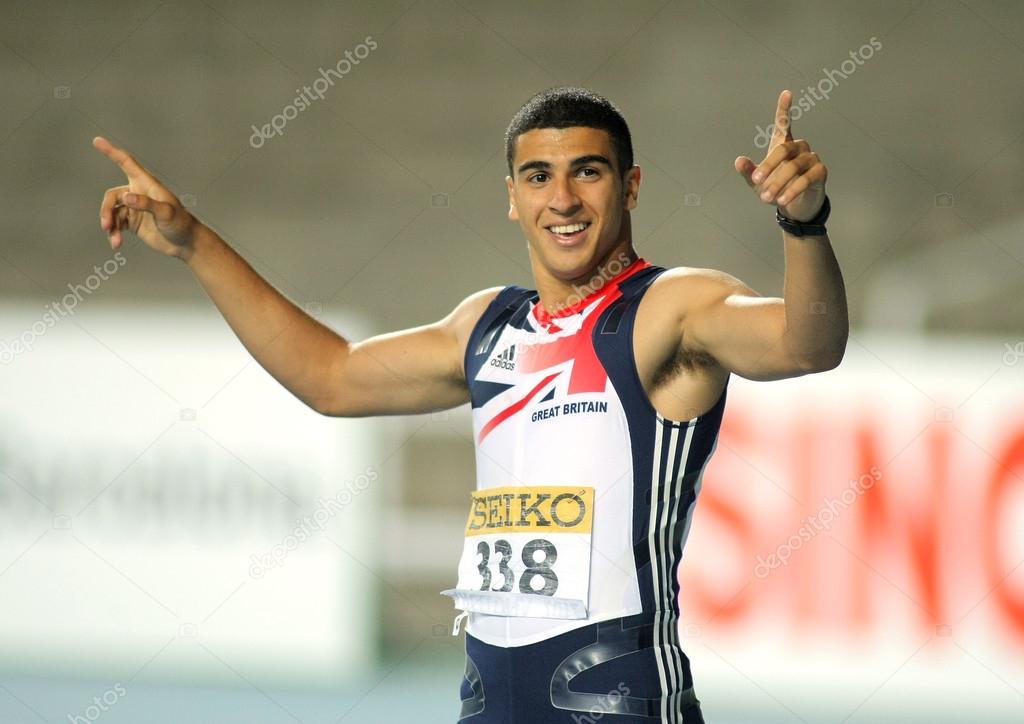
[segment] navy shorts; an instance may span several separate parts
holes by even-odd
[[[655,648],[651,624],[629,625],[630,619],[619,618],[593,624],[529,645],[507,648],[489,645],[466,633],[466,668],[460,689],[461,708],[458,724],[652,724],[659,721],[669,724],[705,724],[694,692],[688,659],[677,645],[664,642]]]

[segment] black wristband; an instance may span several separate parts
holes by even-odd
[[[793,220],[783,216],[777,206],[776,209],[776,220],[781,227],[790,234],[797,237],[822,235],[826,234],[825,222],[829,217],[831,209],[829,198],[826,193],[821,209],[814,218],[803,222]]]

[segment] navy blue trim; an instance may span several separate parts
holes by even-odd
[[[633,333],[638,305],[652,282],[668,269],[653,265],[640,269],[619,283],[620,296],[597,319],[590,340],[624,408],[633,466],[633,549],[642,606],[640,614],[576,629],[531,645],[505,648],[486,645],[467,634],[467,653],[479,670],[480,693],[468,686],[465,695],[483,694],[488,703],[479,711],[477,696],[464,711],[466,722],[567,722],[570,710],[584,711],[593,694],[609,691],[607,682],[620,682],[628,667],[639,666],[644,672],[633,679],[639,692],[643,686],[652,687],[620,712],[607,712],[609,720],[639,722],[654,719],[664,697],[671,722],[701,722],[699,704],[693,697],[690,663],[680,645],[677,570],[681,557],[686,513],[696,497],[695,484],[715,447],[726,400],[726,388],[709,411],[689,420],[670,420],[659,415],[644,391],[633,352]],[[505,326],[534,331],[529,319],[530,304],[538,299],[536,291],[512,285],[502,289],[483,314],[468,339],[464,365],[475,409],[509,386],[475,380]],[[607,655],[632,635],[639,649],[614,656]],[[660,461],[657,500],[652,500],[653,464],[657,453]],[[551,699],[545,702],[536,698],[546,676],[551,680]],[[677,515],[672,537],[665,525],[675,508]],[[650,533],[652,504],[656,529],[652,555]],[[660,428],[662,446],[655,451],[655,440]],[[676,447],[671,461],[668,456],[674,436]],[[683,455],[687,435],[691,443]],[[656,576],[660,590],[655,598]],[[605,659],[591,657],[597,651]]]
[[[508,285],[499,292],[484,311],[474,327],[468,339],[464,353],[464,370],[471,397],[471,408],[477,408],[482,406],[495,395],[508,389],[509,385],[504,385],[475,381],[484,362],[493,350],[502,329],[506,324],[522,329],[529,311],[529,302],[535,292],[516,285]]]
[[[605,309],[595,325],[592,338],[596,354],[607,372],[622,404],[627,422],[632,453],[634,497],[634,554],[643,611],[639,614],[630,618],[633,625],[650,624],[653,620],[653,587],[647,539],[650,513],[649,500],[656,418],[650,414],[644,402],[645,393],[636,370],[632,350],[632,338],[636,311],[643,294],[656,278],[667,270],[662,267],[652,265],[635,273],[622,282],[619,287],[622,296]],[[643,490],[649,498],[644,500]]]
[[[622,621],[624,626],[649,626],[655,623],[657,611],[661,611],[658,634],[661,644],[654,653],[660,658],[668,689],[664,696],[678,697],[693,685],[689,662],[680,645],[678,633],[679,610],[678,599],[679,589],[675,574],[682,555],[682,541],[686,512],[695,498],[696,480],[714,448],[721,422],[726,397],[725,388],[715,404],[704,414],[689,420],[673,420],[659,416],[642,385],[633,351],[633,333],[639,303],[649,287],[667,269],[653,265],[637,272],[620,285],[621,296],[604,311],[595,326],[592,338],[595,349],[623,406],[626,419],[633,464],[633,513],[634,557],[643,611]],[[652,480],[655,454],[659,460],[658,500],[652,501]],[[678,499],[676,523],[671,541],[667,526]],[[654,507],[655,539],[650,541],[652,503]],[[661,448],[654,450],[659,425],[661,429]],[[671,461],[668,456],[674,436],[676,445]],[[683,454],[687,436],[692,436],[684,460]],[[659,580],[657,600],[655,594],[655,577]],[[651,560],[651,542],[655,560]]]
[[[467,672],[461,681],[462,707],[458,724],[576,724],[597,719],[610,724],[704,724],[699,701],[692,689],[677,692],[669,704],[668,719],[661,719],[661,693],[653,633],[650,626],[631,627],[622,619],[612,619],[581,627],[533,644],[507,648],[487,644],[466,633]]]

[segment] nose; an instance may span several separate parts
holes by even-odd
[[[571,177],[556,177],[551,185],[552,193],[549,204],[549,208],[554,212],[560,215],[571,216],[576,213],[581,204],[578,196],[572,183]]]

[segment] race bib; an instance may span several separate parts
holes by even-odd
[[[459,565],[457,587],[440,592],[452,597],[457,609],[496,615],[572,619],[587,618],[594,497],[594,488],[581,486],[518,486],[482,489],[473,492],[470,512],[465,532],[464,548]]]

